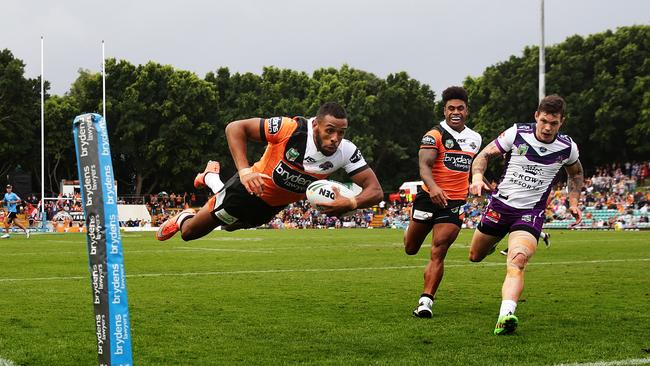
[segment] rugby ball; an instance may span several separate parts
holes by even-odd
[[[355,196],[354,192],[339,182],[327,180],[318,180],[313,182],[307,187],[306,196],[311,205],[318,210],[322,210],[326,208],[320,204],[325,203],[329,203],[334,201],[336,195],[333,189],[335,187],[339,188],[339,192],[342,196],[350,198]],[[352,214],[356,210],[354,210],[341,215],[346,216]]]

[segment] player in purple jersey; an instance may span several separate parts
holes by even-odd
[[[566,101],[556,95],[551,95],[542,99],[535,114],[535,124],[515,124],[490,143],[475,157],[472,167],[472,182],[469,189],[472,194],[479,195],[490,188],[484,181],[483,176],[490,158],[506,154],[505,173],[484,212],[472,239],[469,258],[473,262],[479,262],[492,252],[499,241],[508,233],[508,250],[506,274],[502,289],[502,302],[497,323],[494,330],[495,335],[511,334],[517,327],[518,319],[514,313],[524,285],[524,268],[535,252],[544,219],[544,211],[554,178],[562,166],[567,171],[569,192],[570,211],[578,224],[582,219],[582,213],[578,206],[578,202],[584,179],[577,147],[570,137],[557,133],[565,120]]]

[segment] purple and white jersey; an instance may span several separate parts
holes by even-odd
[[[560,169],[565,165],[571,165],[578,160],[579,154],[577,146],[569,136],[560,134],[550,144],[538,140],[535,135],[535,123],[517,123],[508,129],[495,140],[496,145],[502,153],[506,154],[506,169],[493,197],[512,207],[519,209],[545,208],[554,178]]]

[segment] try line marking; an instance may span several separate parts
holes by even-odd
[[[198,272],[168,273],[153,273],[131,274],[125,276],[128,278],[169,277],[204,276],[227,275],[256,274],[281,273],[330,272],[378,271],[385,270],[417,269],[421,269],[422,265],[406,265],[403,266],[363,267],[339,268],[288,269],[256,270],[222,271]],[[650,258],[640,258],[636,259],[621,259],[601,260],[579,261],[547,262],[529,263],[528,266],[559,265],[586,264],[609,263],[634,262],[643,262],[650,261]],[[12,278],[0,278],[0,283],[5,282],[36,281],[69,280],[87,279],[87,276],[54,276],[52,277]],[[449,264],[444,267],[467,267],[471,266],[480,267],[504,266],[504,263],[498,262]]]
[[[559,364],[553,366],[620,366],[635,365],[639,365],[650,364],[650,358],[644,358],[642,359],[632,359],[612,361],[600,361],[584,363]]]

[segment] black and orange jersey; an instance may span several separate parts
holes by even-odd
[[[308,120],[302,117],[289,118],[284,116],[260,120],[260,135],[267,144],[266,150],[260,160],[252,166],[253,171],[263,173],[271,176],[273,180],[265,179],[261,199],[271,206],[282,206],[305,198],[306,187],[314,181],[323,179],[343,167],[350,177],[369,168],[358,148],[350,140],[343,139],[335,153],[329,156],[324,155],[318,150],[314,141],[312,125],[313,119]]]
[[[446,192],[450,199],[455,200],[466,200],[469,186],[469,174],[473,158],[478,152],[482,143],[482,139],[480,135],[466,126],[461,132],[457,132],[450,127],[443,121],[425,134],[422,139],[420,149],[434,149],[438,150],[438,154],[432,168],[433,177],[437,185]],[[423,189],[428,192],[428,188],[424,184]]]

